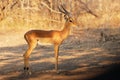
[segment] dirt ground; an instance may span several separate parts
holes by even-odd
[[[90,30],[78,31],[74,31],[72,35],[67,38],[63,43],[60,48],[59,57],[59,73],[54,72],[54,55],[53,46],[42,46],[38,45],[32,53],[30,59],[30,66],[32,73],[31,75],[27,76],[24,75],[23,70],[24,65],[23,64],[23,55],[27,48],[27,44],[24,39],[23,36],[26,31],[17,31],[19,32],[12,30],[14,31],[0,32],[0,80],[117,80],[118,77],[119,78],[120,72],[119,66],[120,62],[120,39],[118,38],[114,40],[102,41],[98,40],[101,38],[99,31],[95,30],[89,31]]]

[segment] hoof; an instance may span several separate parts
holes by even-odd
[[[24,67],[24,70],[29,70],[29,67]]]
[[[32,73],[29,69],[29,67],[24,67],[24,74],[27,75],[31,75]]]

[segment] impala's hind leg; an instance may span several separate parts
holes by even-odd
[[[29,43],[28,44],[28,48],[24,55],[23,54],[24,58],[24,64],[25,68],[24,66],[24,71],[29,71],[29,58],[31,53],[36,46],[37,42],[38,41],[33,41]]]

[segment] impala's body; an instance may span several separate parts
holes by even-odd
[[[70,22],[66,22],[65,27],[64,26],[63,30],[60,31],[56,30],[44,31],[46,30],[32,30],[27,32],[24,36],[26,40],[28,43],[29,45],[31,41],[32,42],[35,42],[33,43],[37,42],[41,44],[41,45],[45,45],[49,44],[47,45],[52,44],[61,44],[62,41],[66,38],[67,38],[68,34],[69,36],[71,26],[75,26],[76,23],[71,22],[73,23],[71,24]]]
[[[28,43],[30,42],[28,41],[32,42],[33,41],[38,42],[42,45],[49,43],[50,44],[60,44],[66,37],[67,39],[68,34],[69,36],[70,28],[72,25],[65,25],[64,29],[60,31],[54,30],[47,31],[41,30],[33,30],[29,31],[25,34],[25,38]],[[67,24],[69,23],[67,22],[66,22]]]
[[[56,71],[58,68],[58,59],[59,47],[63,41],[67,38],[70,32],[70,30],[72,26],[76,26],[76,22],[68,15],[67,16],[68,11],[67,13],[66,11],[63,7],[64,11],[60,11],[62,12],[66,15],[65,16],[66,21],[63,29],[59,31],[60,30],[52,30],[48,31],[42,30],[33,30],[27,32],[27,34],[26,32],[24,36],[26,41],[27,41],[28,45],[28,48],[24,55],[24,66],[25,64],[24,70],[28,70],[29,68],[29,57],[34,48],[36,47],[37,43],[40,43],[42,45],[47,45],[52,44],[54,45],[54,49],[55,53],[54,51],[56,61],[55,66]]]

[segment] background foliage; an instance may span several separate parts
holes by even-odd
[[[59,4],[63,4],[67,10],[71,12],[79,24],[79,27],[82,28],[103,28],[107,27],[112,28],[119,27],[120,25],[120,4],[119,6],[120,0],[0,0],[0,29],[23,29],[27,28],[29,29],[33,28],[44,29],[61,29],[61,25],[62,27],[64,22],[63,14],[60,13],[58,9]],[[86,10],[82,9],[84,8],[84,6],[81,2],[81,1],[85,3],[94,13],[98,15],[98,17],[94,17],[94,16],[84,11]]]

